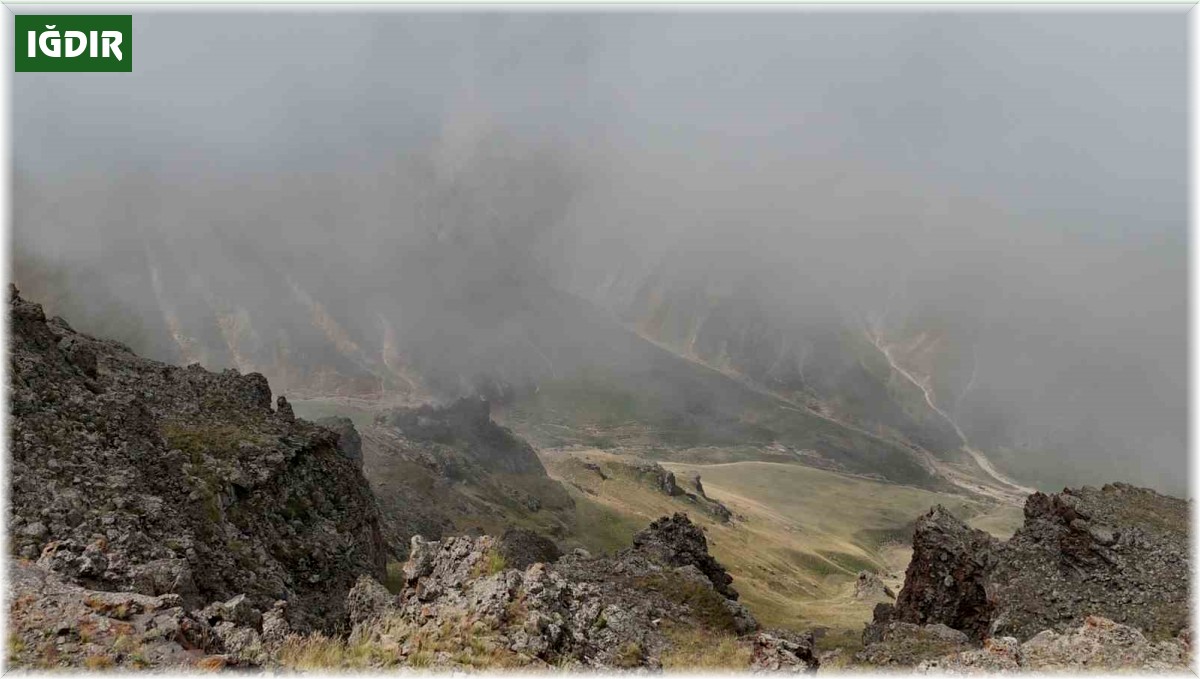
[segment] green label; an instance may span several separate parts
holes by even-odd
[[[15,15],[15,71],[20,72],[132,72],[132,15]]]

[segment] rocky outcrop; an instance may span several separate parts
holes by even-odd
[[[180,609],[192,611],[245,594],[246,605],[263,612],[279,599],[288,601],[288,614],[296,628],[333,629],[341,624],[345,594],[361,574],[383,577],[385,553],[375,503],[360,472],[337,451],[335,435],[305,422],[276,416],[266,380],[258,374],[211,373],[196,366],[179,368],[140,358],[121,344],[75,333],[63,319],[46,319],[39,305],[22,300],[13,288],[10,301],[10,415],[11,479],[10,550],[73,584],[95,591],[177,596]]]
[[[1024,525],[1004,546],[996,567],[988,578],[988,595],[998,603],[990,634],[1026,640],[1045,629],[1066,632],[1080,625],[1088,616],[1099,615],[1140,630],[1150,639],[1173,639],[1188,625],[1190,605],[1189,509],[1186,501],[1117,482],[1098,489],[1090,487],[1050,495],[1035,493],[1026,501]]]
[[[737,600],[738,594],[731,585],[733,579],[708,551],[707,541],[701,528],[692,523],[685,514],[677,513],[671,516],[657,519],[648,528],[634,536],[631,552],[645,554],[662,563],[678,567],[693,566],[707,578],[715,590],[728,599]]]
[[[1109,633],[1128,636],[1126,628],[1151,641],[1177,639],[1189,622],[1188,505],[1183,501],[1124,484],[1111,484],[1099,489],[1087,487],[1051,495],[1036,492],[1026,500],[1024,525],[1007,541],[1001,542],[960,522],[943,508],[937,506],[917,522],[913,540],[914,551],[903,588],[894,606],[879,604],[863,638],[868,650],[891,637],[893,641],[922,626],[941,624],[966,634],[973,642],[989,641],[986,650],[968,658],[990,663],[1022,643],[1053,634],[1090,638]],[[1119,629],[1085,621],[1093,618],[1119,621]]]
[[[704,492],[698,476],[693,478],[693,486],[697,489],[697,493],[689,492],[679,485],[673,472],[667,470],[655,462],[641,461],[622,462],[639,481],[670,497],[683,499],[723,523],[732,519],[732,513],[724,504],[707,496]]]
[[[937,623],[962,631],[972,638],[981,639],[987,635],[994,613],[993,606],[985,590],[986,578],[996,563],[996,541],[986,533],[966,526],[939,504],[917,520],[913,540],[913,554],[905,575],[905,584],[897,598],[894,611],[882,610],[887,620],[918,625]],[[881,619],[872,624],[882,624]]]
[[[755,671],[788,672],[815,672],[819,666],[819,662],[814,652],[814,641],[811,633],[800,633],[776,630],[771,632],[761,631],[754,635],[749,669]]]
[[[1150,642],[1139,630],[1096,616],[1088,616],[1081,626],[1062,633],[1046,630],[1021,643],[1012,637],[996,637],[989,639],[979,648],[920,663],[916,669],[923,672],[950,673],[987,673],[1021,671],[1040,672],[1120,671],[1155,672],[1185,672],[1191,669],[1192,653],[1189,641],[1183,637]]]
[[[358,639],[382,639],[386,631],[403,627],[410,638],[437,638],[444,655],[420,656],[419,662],[451,667],[483,649],[495,663],[525,667],[574,666],[603,669],[660,666],[662,655],[672,644],[668,628],[691,628],[716,635],[754,633],[759,627],[747,610],[727,595],[731,578],[707,553],[702,534],[682,514],[658,520],[639,535],[633,547],[607,558],[571,553],[552,563],[538,561],[517,569],[500,556],[504,540],[491,537],[454,537],[431,543],[415,536],[404,571],[405,585],[399,596],[391,596],[379,585],[364,577],[351,593],[350,614],[359,624],[354,633]],[[815,668],[810,637],[773,633],[762,638],[758,659],[763,666]],[[452,645],[467,643],[437,636],[441,629],[469,624],[471,634],[464,636],[477,650],[470,652]],[[414,664],[422,650],[414,645],[397,649],[399,664]]]
[[[257,666],[267,661],[272,646],[263,639],[264,619],[241,595],[226,602],[216,603],[200,611],[189,611],[178,594],[151,596],[134,593],[90,590],[68,582],[50,571],[20,559],[10,565],[8,583],[9,612],[7,649],[10,666],[47,670],[64,668],[109,669],[150,669],[175,671]]]
[[[389,550],[400,560],[406,557],[413,534],[434,540],[452,532],[499,533],[512,524],[531,526],[551,537],[561,537],[570,531],[574,503],[561,484],[549,477],[533,449],[526,442],[490,419],[488,402],[473,396],[447,405],[392,409],[378,415],[374,424],[361,430],[363,471],[380,503]]]

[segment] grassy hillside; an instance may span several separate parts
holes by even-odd
[[[601,450],[548,450],[541,453],[550,475],[563,481],[592,516],[580,518],[577,528],[582,536],[603,529],[614,543],[620,543],[620,531],[632,532],[653,518],[675,511],[685,511],[706,530],[714,555],[730,570],[743,600],[765,625],[800,629],[827,628],[827,643],[854,644],[876,601],[854,599],[854,579],[860,569],[878,573],[897,590],[909,557],[908,541],[914,519],[933,505],[942,504],[977,527],[1006,537],[1020,523],[1020,509],[968,498],[856,477],[794,464],[753,461],[702,465],[663,462],[662,466],[674,472],[681,485],[690,486],[690,477],[700,474],[707,495],[728,505],[737,518],[727,525],[696,511],[686,501],[668,496],[622,471],[630,459]],[[607,524],[613,515],[623,517],[624,528]]]

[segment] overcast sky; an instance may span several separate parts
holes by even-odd
[[[19,237],[55,258],[96,259],[133,225],[171,236],[215,219],[248,215],[238,228],[303,249],[310,236],[336,229],[339,245],[361,262],[393,256],[408,228],[392,222],[407,161],[420,156],[443,178],[462,177],[480,163],[480,141],[502,132],[516,149],[549,149],[568,180],[555,188],[553,223],[510,230],[530,239],[512,251],[530,253],[560,287],[590,295],[621,266],[652,267],[672,252],[733,275],[763,265],[796,272],[779,286],[797,299],[817,293],[861,314],[886,312],[893,299],[935,299],[991,333],[993,379],[999,390],[1031,404],[1027,416],[1083,422],[1140,456],[1155,479],[1177,475],[1186,460],[1186,24],[1182,9],[1150,12],[868,11],[518,12],[156,12],[134,7],[134,73],[15,73],[12,103]],[[162,204],[163,185],[180,194],[220,185],[222,200]],[[301,210],[315,183],[341,197],[334,215],[314,216],[326,203]],[[283,226],[260,219],[282,201],[296,211]]]

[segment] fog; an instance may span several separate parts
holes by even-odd
[[[455,338],[479,333],[472,291],[487,289],[487,314],[505,316],[503,289],[533,282],[582,297],[619,316],[650,275],[697,282],[713,295],[752,280],[781,326],[883,327],[900,339],[931,324],[945,331],[951,351],[972,357],[972,387],[939,398],[978,443],[1026,447],[1060,467],[1107,474],[1183,493],[1186,475],[1186,26],[1181,12],[835,12],[810,10],[651,12],[189,12],[134,9],[134,73],[16,73],[13,80],[14,270],[78,326],[111,334],[163,360],[182,360],[163,325],[187,323],[233,298],[261,339],[296,320],[279,308],[266,276],[299,298],[322,302],[354,343],[398,333],[403,351],[450,364],[474,351]]]

